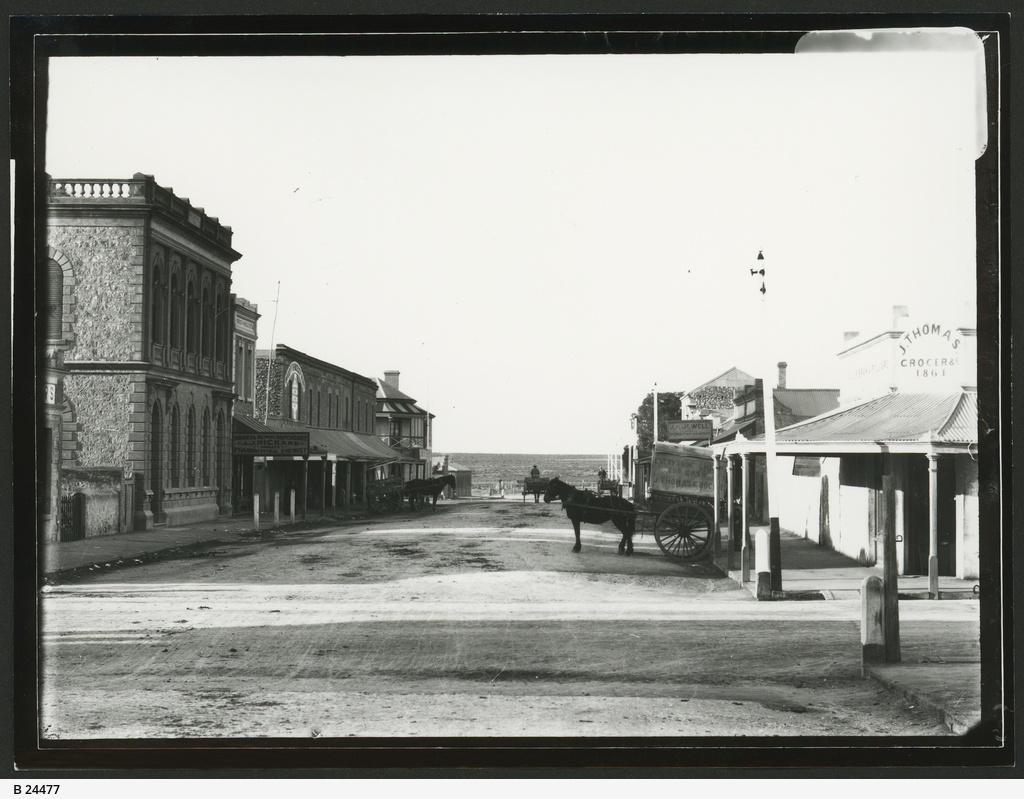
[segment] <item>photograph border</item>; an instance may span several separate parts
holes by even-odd
[[[250,15],[69,17],[15,17],[11,19],[11,129],[14,164],[12,419],[43,419],[32,376],[43,372],[42,352],[33,346],[33,315],[38,319],[46,292],[34,291],[35,303],[20,302],[40,278],[32,266],[45,249],[46,190],[44,173],[46,64],[51,57],[114,55],[395,55],[400,54],[790,52],[801,35],[810,30],[957,25],[999,34],[998,49],[986,46],[989,106],[1001,114],[989,114],[989,166],[978,166],[978,362],[979,412],[986,434],[978,440],[981,530],[1002,530],[1001,550],[991,536],[981,535],[981,585],[998,587],[981,593],[983,727],[961,738],[671,738],[331,739],[233,739],[39,742],[38,588],[42,583],[35,530],[35,472],[22,468],[12,469],[14,534],[10,552],[14,576],[13,631],[14,757],[18,769],[131,769],[349,769],[363,777],[366,769],[449,769],[469,766],[496,769],[619,767],[617,776],[650,776],[650,768],[729,773],[740,767],[753,770],[826,765],[868,770],[877,766],[928,768],[929,772],[1011,764],[1016,744],[1013,686],[1013,590],[1019,590],[1013,566],[1011,532],[1009,364],[1012,317],[1009,272],[1009,239],[1005,227],[1009,218],[1009,16],[998,13],[962,14],[788,14],[454,15],[260,16]],[[13,465],[39,461],[33,428],[21,424],[13,435]],[[1005,714],[1007,737],[1001,738],[993,725]],[[1000,211],[987,216],[993,195]]]

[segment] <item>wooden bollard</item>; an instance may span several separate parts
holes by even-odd
[[[769,561],[771,590],[775,592],[782,592],[781,558],[781,536],[779,523],[779,519],[774,516],[770,518],[769,533]]]
[[[254,493],[253,498],[253,515],[254,529],[258,531],[260,528],[260,496],[258,493]]]
[[[863,580],[861,588],[862,609],[861,620],[862,666],[862,675],[867,677],[868,665],[885,662],[885,639],[883,627],[883,618],[884,600],[882,579],[877,576],[869,576]]]
[[[755,566],[757,574],[756,595],[757,600],[768,600],[772,598],[769,546],[769,528],[765,526],[754,526],[749,529],[754,534],[755,548]]]
[[[295,489],[290,489],[290,520],[293,525],[296,519],[296,498]]]
[[[273,498],[273,504],[274,520],[275,526],[280,526],[280,492],[275,490]]]

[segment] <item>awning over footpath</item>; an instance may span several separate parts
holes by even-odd
[[[374,435],[335,430],[309,428],[311,457],[326,455],[338,460],[377,462],[391,462],[400,459],[400,453],[389,447]]]
[[[233,423],[241,429],[247,432],[264,433],[273,433],[278,431],[251,417],[243,415],[237,415],[232,417]]]
[[[962,390],[957,392],[936,394],[894,392],[850,406],[840,408],[778,430],[776,434],[776,447],[779,454],[883,452],[906,453],[935,451],[964,452],[977,445],[977,395],[975,391]],[[763,436],[750,440],[740,440],[715,446],[716,450],[732,453],[764,451]]]

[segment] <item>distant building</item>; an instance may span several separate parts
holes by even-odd
[[[296,491],[297,511],[320,510],[365,503],[367,482],[375,475],[370,474],[400,459],[399,453],[385,445],[373,432],[377,385],[374,380],[281,344],[271,351],[256,352],[255,421],[253,432],[240,437],[235,449],[235,455],[251,457],[255,468],[254,489],[261,495],[261,508],[270,508],[275,491],[281,494],[282,509],[286,507],[291,489]]]
[[[434,455],[432,459],[434,475],[453,474],[456,479],[456,486],[453,493],[449,487],[444,490],[447,497],[470,498],[472,494],[472,473],[469,468],[450,460],[449,455],[439,456]]]
[[[256,305],[232,294],[233,324],[233,366],[235,401],[233,407],[232,425],[233,443],[237,434],[246,434],[254,431],[269,432],[269,429],[255,422],[255,356],[258,337],[258,321],[260,317]],[[232,451],[232,505],[235,512],[251,510],[252,506],[254,470],[252,456],[238,455]]]
[[[46,438],[51,456],[43,496],[45,537],[57,540],[208,519],[230,510],[230,422],[232,403],[230,290],[232,265],[242,256],[231,247],[232,230],[146,175],[136,173],[131,179],[49,179],[47,197],[48,292],[46,400]]]
[[[376,394],[376,433],[385,443],[399,453],[399,459],[392,467],[392,474],[400,476],[405,480],[428,477],[431,467],[432,426],[434,415],[418,406],[415,399],[399,389],[400,371],[387,371],[379,382]]]

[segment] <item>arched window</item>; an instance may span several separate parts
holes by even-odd
[[[196,436],[195,413],[194,407],[190,406],[187,417],[186,432],[186,473],[187,485],[190,487],[195,487],[197,483],[196,446]]]
[[[170,484],[172,488],[178,488],[180,484],[180,420],[178,407],[175,403],[171,408],[170,417]]]
[[[293,377],[290,382],[289,401],[289,418],[293,420],[300,420],[301,416],[301,394],[299,384],[297,377]]]
[[[170,330],[169,343],[171,347],[180,348],[181,344],[182,299],[180,295],[180,281],[179,274],[176,272],[171,275],[170,282]]]
[[[151,296],[152,338],[153,343],[159,344],[164,342],[165,319],[164,314],[164,297],[161,270],[159,266],[155,265],[153,271],[153,276]]]
[[[202,471],[202,485],[206,486],[210,486],[210,464],[212,455],[211,448],[211,426],[209,409],[204,409],[202,424],[202,444],[201,449]]]
[[[195,283],[194,278],[188,277],[187,282],[185,301],[185,330],[186,338],[185,347],[187,352],[194,353],[197,351],[198,316],[196,305],[196,300]]]
[[[63,270],[57,261],[50,259],[48,263],[47,276],[48,301],[47,308],[47,341],[59,341],[63,339],[63,331],[62,327],[63,313]]]

